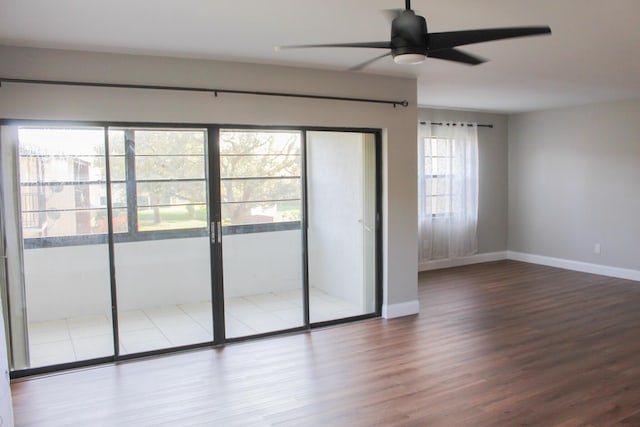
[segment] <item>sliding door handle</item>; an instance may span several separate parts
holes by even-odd
[[[210,233],[211,243],[213,244],[217,244],[221,243],[222,237],[222,229],[221,222],[219,221],[215,221],[210,223]]]

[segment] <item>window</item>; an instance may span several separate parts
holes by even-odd
[[[454,208],[452,205],[454,198],[452,195],[452,163],[456,154],[454,141],[450,139],[438,137],[429,137],[424,139],[424,180],[426,204],[430,206],[430,213],[432,217],[452,215]]]
[[[206,131],[202,129],[96,128],[53,128],[21,127],[19,133],[20,191],[23,231],[26,246],[52,246],[106,241],[107,225],[107,159],[109,164],[114,234],[119,241],[173,236],[177,230],[190,230],[193,235],[205,235],[207,231],[207,188],[205,163]],[[109,158],[105,157],[105,132],[108,136]]]
[[[127,194],[126,198],[128,208],[117,215],[114,208],[114,224],[128,217],[128,227],[136,232],[161,231],[185,229],[207,229],[207,194],[205,160],[206,131],[186,129],[117,129],[109,128],[109,143],[114,146],[111,156],[112,194],[120,197],[124,184]],[[126,176],[126,180],[118,181]]]
[[[419,197],[419,261],[424,262],[439,259],[447,259],[474,254],[477,249],[478,187],[478,156],[477,125],[462,123],[446,123],[441,126],[432,125],[428,122],[420,127],[420,138],[418,143]]]
[[[101,206],[100,199],[104,194],[105,180],[104,154],[104,134],[102,129],[57,129],[23,128],[19,130],[20,197],[22,210],[23,238],[32,238],[93,235],[102,233],[99,222],[106,214],[106,206]]]
[[[299,227],[301,216],[301,133],[297,131],[282,131],[220,130],[220,158],[222,221],[223,226],[242,226],[260,224],[294,224]]]

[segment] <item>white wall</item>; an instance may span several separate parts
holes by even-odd
[[[169,92],[141,90],[4,84],[0,91],[0,118],[169,122],[189,122],[270,125],[294,125],[383,128],[383,281],[385,306],[417,302],[417,266],[416,125],[416,79],[384,77],[360,73],[327,71],[203,60],[6,47],[0,47],[0,75],[6,77],[168,85],[199,86],[260,91],[273,91],[400,100],[408,100],[409,108],[385,105],[337,101],[221,94],[217,97],[206,93]]]
[[[115,244],[114,253],[118,307],[120,311],[138,309],[142,307],[154,307],[210,301],[211,295],[209,240],[206,236],[198,238],[172,239],[122,243]],[[71,250],[77,247],[61,248]],[[46,255],[47,249],[42,249]]]
[[[223,253],[224,291],[225,297],[236,297],[297,289],[301,289],[303,281],[302,274],[302,236],[300,230],[281,231],[223,236]]]
[[[68,317],[79,317],[101,315],[110,315],[111,308],[108,246],[104,245],[92,245],[24,250],[24,273],[27,321],[31,322],[60,319]]]
[[[619,268],[640,271],[640,189],[640,99],[513,115],[509,120],[509,250],[519,253]],[[594,244],[600,244],[601,254],[594,253]]]
[[[12,398],[11,393],[9,371],[9,362],[6,341],[4,317],[0,315],[0,426],[13,426]],[[1,297],[0,299],[0,307],[3,303]]]
[[[118,306],[120,311],[211,301],[209,242],[207,237],[118,243],[114,248]],[[29,322],[98,315],[110,315],[110,287],[107,244],[30,249],[25,250],[25,277]],[[265,293],[300,288],[302,257],[300,230],[283,231],[224,236],[223,245],[224,249],[225,295],[231,297]]]
[[[9,356],[7,346],[8,339],[10,339],[6,332],[5,319],[5,315],[0,315],[0,426],[13,426],[12,401],[9,372]],[[0,266],[0,285],[4,286],[7,278],[6,264],[4,259]],[[6,298],[7,292],[0,290],[0,306],[3,310],[6,306]],[[0,229],[5,226],[5,221],[4,214],[0,208]],[[0,239],[0,253],[5,254],[4,239]]]

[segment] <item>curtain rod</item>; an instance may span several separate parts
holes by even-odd
[[[493,128],[493,125],[491,124],[478,124],[477,127]],[[445,124],[441,122],[432,122],[431,125],[442,126]],[[419,123],[424,125],[428,123],[424,121],[423,121],[422,121]],[[451,125],[456,126],[455,122]],[[470,124],[466,125],[469,126],[473,126]]]
[[[398,106],[408,107],[409,103],[405,100],[399,101],[363,98],[330,96],[307,94],[240,90],[194,87],[151,85],[110,83],[67,81],[9,78],[0,77],[0,88],[3,83],[37,84],[42,85],[81,86],[87,87],[118,88],[175,91],[196,92],[204,92],[213,93],[216,97],[220,93],[238,94],[302,98],[372,103],[393,105],[394,108]]]

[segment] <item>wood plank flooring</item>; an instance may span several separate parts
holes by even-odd
[[[499,262],[421,273],[419,291],[421,314],[393,320],[374,319],[305,333],[104,366],[15,382],[12,386],[16,426],[488,426],[640,426],[640,283],[510,261]]]

